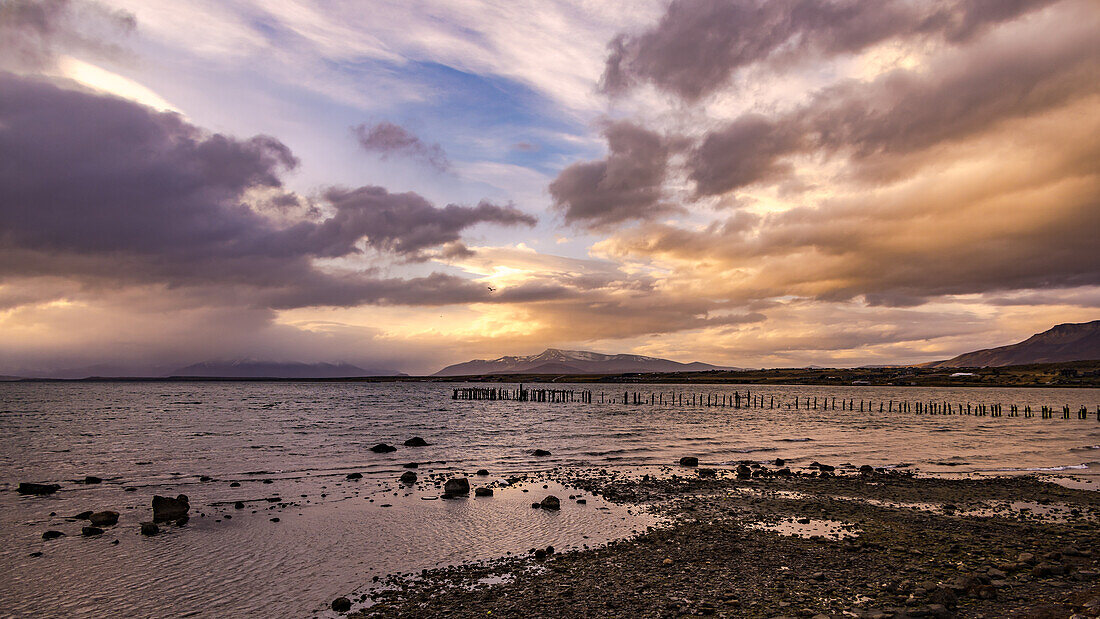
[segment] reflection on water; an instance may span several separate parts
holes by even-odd
[[[538,484],[508,489],[500,478],[560,466],[645,467],[675,463],[682,455],[696,455],[705,466],[780,457],[796,468],[817,461],[834,464],[910,465],[930,472],[1029,469],[1093,473],[1097,468],[1075,469],[1100,460],[1100,424],[1096,420],[949,416],[806,409],[761,409],[601,404],[598,385],[594,404],[450,400],[452,384],[286,383],[0,383],[0,567],[7,576],[0,585],[0,608],[16,616],[130,614],[173,617],[190,611],[209,616],[248,612],[295,616],[318,609],[328,600],[369,583],[375,575],[518,552],[549,543],[558,548],[598,543],[647,526],[652,520],[586,495],[586,504],[567,499],[578,491]],[[806,397],[992,403],[1096,409],[1100,390],[752,386],[752,394],[785,401]],[[137,534],[138,523],[149,519],[152,494],[191,496],[191,523],[149,539]],[[469,474],[475,486],[496,482],[494,497],[443,501],[434,475]],[[79,536],[85,521],[67,521],[64,516],[103,508],[121,512],[120,523],[96,539]],[[19,481],[57,482],[63,489],[50,497],[21,497],[13,491]],[[545,491],[563,499],[560,513],[530,508]],[[410,462],[418,463],[418,485],[408,489],[396,481]],[[674,393],[678,387],[630,385],[630,391]],[[380,441],[399,446],[396,452],[375,455],[368,448]],[[691,386],[692,393],[732,393],[733,387]],[[428,447],[402,447],[412,435],[426,438]],[[66,537],[44,542],[42,532],[60,529]],[[104,478],[101,485],[78,484],[87,474]],[[493,475],[483,478],[471,475],[483,467]],[[360,481],[345,479],[351,471],[365,475]],[[551,451],[551,456],[534,457],[535,448]]]

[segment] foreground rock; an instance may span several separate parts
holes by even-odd
[[[400,477],[400,482],[408,485],[415,484],[417,481],[418,477],[416,473],[411,471],[405,471]]]
[[[495,495],[493,489],[486,487],[479,487],[475,489],[475,496],[482,497]]]
[[[416,436],[404,441],[404,445],[408,447],[419,447],[428,446],[429,444],[426,440],[418,436]]]
[[[560,510],[560,501],[557,496],[549,495],[539,503],[540,508],[546,510],[551,510],[553,511]]]
[[[332,601],[331,606],[332,610],[339,613],[345,613],[351,610],[351,601],[345,597],[338,597]]]
[[[698,466],[699,462],[698,457],[686,456],[679,459],[679,464],[682,466],[691,467]]]
[[[61,486],[57,484],[43,484],[27,482],[22,482],[18,485],[17,492],[26,495],[49,495],[59,490]]]
[[[42,540],[48,540],[55,539],[61,537],[65,535],[63,532],[55,530],[47,530],[42,535]]]
[[[140,531],[141,535],[146,536],[153,536],[157,535],[160,531],[158,525],[152,522],[143,522],[140,526]]]
[[[186,495],[181,494],[174,498],[159,496],[154,496],[152,501],[153,517],[153,522],[161,522],[177,520],[182,520],[188,518],[189,507],[189,501]]]
[[[371,447],[370,450],[375,453],[388,453],[396,451],[396,447],[394,447],[385,443],[380,443]]]

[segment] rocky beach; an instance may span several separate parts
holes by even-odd
[[[554,471],[547,476],[615,502],[651,509],[666,520],[642,533],[596,549],[560,552],[540,547],[523,556],[426,571],[415,577],[394,577],[373,593],[357,598],[355,617],[434,616],[461,617],[678,617],[682,616],[839,618],[974,617],[1100,617],[1100,495],[1085,484],[1027,476],[970,478],[921,477],[905,471],[816,464],[794,472],[780,461],[765,465],[747,462],[734,469],[670,467],[660,475],[631,475],[595,470]],[[562,497],[562,511],[573,502]]]

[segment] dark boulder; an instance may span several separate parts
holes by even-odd
[[[403,468],[414,469],[415,469],[419,468],[419,464],[416,462],[411,462],[403,465]]]
[[[399,478],[401,483],[407,484],[411,485],[416,483],[418,478],[417,474],[411,471],[405,471]]]
[[[362,479],[363,475],[361,473],[355,472],[346,475],[346,479],[349,480],[357,480]]]
[[[551,452],[547,450],[541,449],[533,449],[533,455],[539,457],[543,457],[550,456]]]
[[[698,476],[702,478],[713,478],[717,477],[717,470],[712,468],[701,468],[697,470]]]
[[[80,520],[86,520],[90,518],[93,512],[89,510],[76,514],[73,518]]]
[[[493,489],[486,487],[477,487],[474,492],[475,496],[493,496],[494,492]]]
[[[539,503],[539,507],[546,510],[560,510],[560,501],[557,497],[552,495],[548,495]]]
[[[100,535],[104,533],[103,529],[93,526],[86,526],[82,528],[82,536],[96,536]]]
[[[478,476],[488,476],[489,474],[488,470],[486,469],[479,469],[475,474]]]
[[[752,470],[748,465],[740,464],[736,469],[736,477],[739,479],[749,479],[752,475]]]
[[[231,487],[239,487],[242,485],[238,482],[233,482],[228,485]]]
[[[114,511],[102,511],[100,512],[92,513],[89,517],[91,524],[97,526],[109,526],[117,524],[119,517],[119,513]]]
[[[792,471],[787,466],[776,471],[775,472],[776,475],[787,477],[792,476]]]
[[[869,476],[874,475],[875,471],[873,467],[865,464],[859,468],[859,473],[864,476]]]
[[[199,479],[200,482],[208,482],[213,480],[214,479],[210,476],[206,475],[202,475]]]
[[[141,535],[148,536],[152,536],[156,535],[160,532],[158,525],[152,522],[143,522],[140,526],[140,531]]]
[[[784,467],[785,465],[785,461],[781,458],[776,458],[774,462],[774,466],[779,467]]]
[[[681,466],[685,466],[689,467],[696,466],[700,463],[697,457],[687,456],[680,458],[679,463]]]
[[[396,451],[396,447],[394,447],[385,443],[380,443],[371,447],[370,450],[375,453],[388,453]]]
[[[61,486],[57,484],[43,484],[27,482],[20,482],[17,491],[18,493],[26,495],[46,495],[51,494],[59,490]]]
[[[183,519],[188,518],[189,505],[188,496],[181,494],[175,498],[163,497],[158,495],[153,497],[152,501],[153,517],[153,522],[159,522]]]
[[[63,532],[55,530],[47,530],[42,535],[42,539],[49,540],[61,537],[65,535]]]
[[[444,486],[444,493],[451,495],[465,495],[470,493],[470,485],[467,478],[455,478],[447,481]]]
[[[424,439],[418,436],[416,436],[404,441],[404,445],[408,447],[421,447],[430,445]]]
[[[240,510],[238,509],[243,509],[246,507],[245,506],[244,502],[240,501],[236,501],[234,504],[234,508]]]
[[[332,601],[331,606],[332,610],[339,613],[345,613],[351,610],[352,603],[347,597],[338,597]]]
[[[86,476],[83,483],[86,484],[100,484],[103,480],[99,477],[88,475],[90,476]]]

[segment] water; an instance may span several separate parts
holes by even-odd
[[[620,385],[553,386],[596,391],[595,404],[452,401],[450,383],[186,383],[0,383],[0,567],[6,575],[0,586],[0,616],[61,615],[222,616],[241,613],[296,617],[319,611],[335,596],[366,590],[375,576],[521,552],[536,546],[579,547],[627,535],[653,522],[652,517],[587,496],[583,505],[565,498],[578,490],[535,484],[507,489],[501,477],[557,467],[658,467],[695,454],[705,466],[782,457],[795,467],[817,460],[833,464],[911,465],[925,471],[962,472],[1034,469],[1087,475],[1100,472],[1100,425],[1094,417],[1100,390],[751,386],[752,393],[785,402],[810,397],[882,401],[941,401],[1012,405],[1090,407],[1089,420],[918,415],[914,413],[622,405]],[[150,539],[137,534],[138,522],[149,520],[152,494],[191,497],[191,523]],[[437,501],[440,490],[424,480],[432,473],[469,475],[483,467],[493,474],[487,478],[470,477],[475,486],[496,481],[495,497]],[[81,538],[82,522],[63,519],[82,510],[119,510],[121,522],[100,538]],[[50,497],[22,497],[13,492],[19,481],[57,482],[63,489]],[[408,490],[395,481],[409,461],[420,462],[421,483]],[[529,505],[551,492],[564,499],[561,512],[534,511]],[[674,393],[685,387],[631,385],[627,391]],[[733,386],[690,386],[690,393],[733,393]],[[367,449],[380,441],[396,445],[397,452],[376,455]],[[404,448],[402,442],[421,435],[429,447]],[[43,542],[41,532],[61,529],[67,537]],[[88,474],[104,478],[100,485],[76,484]],[[533,457],[535,447],[552,451],[550,457]],[[362,481],[345,480],[349,472],[363,473]],[[236,500],[248,501],[245,509],[233,509]]]

